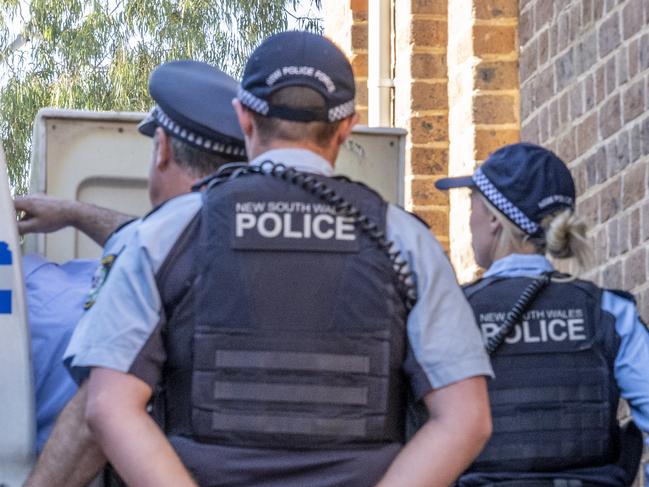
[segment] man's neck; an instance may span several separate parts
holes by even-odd
[[[327,161],[334,168],[336,159],[337,159],[339,147],[334,148],[332,147],[325,148],[313,143],[302,141],[297,142],[282,140],[273,140],[263,144],[258,144],[253,147],[249,148],[249,157],[251,161],[266,152],[276,149],[299,149],[308,150],[318,155]]]

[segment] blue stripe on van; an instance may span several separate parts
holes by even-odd
[[[7,243],[3,241],[0,241],[0,265],[12,265],[12,254]]]
[[[0,314],[12,314],[12,294],[11,290],[0,290]]]

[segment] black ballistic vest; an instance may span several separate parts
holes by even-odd
[[[572,280],[565,282],[553,282],[544,289],[523,315],[523,319],[491,357],[496,378],[488,383],[493,420],[493,437],[469,470],[478,472],[553,472],[582,467],[591,467],[615,463],[619,455],[619,431],[616,416],[619,393],[612,373],[618,344],[613,317],[600,309],[602,290],[588,281]],[[502,323],[522,291],[531,282],[530,278],[494,278],[481,281],[464,289],[484,337],[488,338]]]
[[[158,392],[164,414],[156,413],[168,433],[188,436],[202,442],[266,448],[344,448],[402,441],[405,387],[401,369],[405,354],[406,312],[390,260],[371,239],[325,202],[293,184],[267,175],[249,174],[212,187],[205,192],[203,209],[182,237],[157,277],[168,323],[165,327],[168,356],[164,388]],[[318,177],[385,230],[387,204],[375,193],[362,185],[334,179]]]

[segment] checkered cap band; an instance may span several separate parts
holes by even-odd
[[[268,102],[265,101],[259,98],[248,91],[240,87],[238,91],[237,97],[243,105],[247,107],[253,111],[265,116],[267,115],[270,109]],[[335,122],[353,115],[355,111],[355,100],[353,99],[328,110],[328,122]]]
[[[476,185],[482,193],[497,209],[503,213],[520,228],[530,235],[536,234],[540,229],[539,225],[531,220],[517,207],[510,201],[490,182],[479,167],[473,175],[473,179]]]
[[[247,107],[253,111],[265,116],[269,113],[269,103],[259,98],[243,88],[239,87],[237,97],[243,105]]]
[[[328,116],[329,122],[335,122],[341,120],[350,116],[354,114],[355,110],[355,100],[353,99],[342,104],[332,108],[328,112]]]
[[[195,133],[180,126],[173,120],[158,106],[155,106],[150,115],[155,119],[157,123],[165,129],[171,134],[181,140],[215,153],[240,156],[245,157],[245,147],[239,146],[218,141],[209,138]]]

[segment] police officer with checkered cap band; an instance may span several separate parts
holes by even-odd
[[[79,383],[83,383],[79,391],[62,412],[54,432],[26,486],[86,485],[106,461],[84,424],[86,412],[94,419],[117,415],[122,418],[118,427],[99,428],[94,430],[102,440],[109,439],[105,452],[114,461],[113,435],[131,443],[143,435],[127,415],[120,416],[125,405],[140,400],[144,431],[155,431],[158,438],[164,440],[163,434],[146,412],[145,406],[153,391],[159,391],[175,372],[176,357],[171,355],[165,360],[167,330],[165,323],[174,317],[165,313],[158,298],[163,290],[156,287],[155,275],[163,268],[173,277],[190,265],[186,260],[178,262],[166,252],[184,233],[201,206],[201,194],[191,192],[192,184],[226,164],[245,160],[243,137],[230,101],[236,94],[238,83],[220,70],[201,62],[185,60],[165,63],[150,74],[149,90],[156,105],[138,128],[143,134],[154,138],[149,184],[151,201],[156,209],[143,218],[135,219],[87,204],[40,197],[28,198],[16,205],[29,205],[31,227],[25,231],[39,231],[43,225],[56,226],[71,224],[86,232],[104,247],[102,267],[95,280],[87,305],[89,309],[77,326],[66,354],[66,363]],[[137,459],[148,468],[165,473],[165,467],[147,459],[148,450],[140,444],[138,451],[126,449],[118,452],[115,463]],[[89,381],[84,381],[92,367],[99,385],[119,383],[118,391],[111,391],[107,405],[95,393],[88,394]],[[154,417],[166,432],[167,427],[158,411],[163,411],[161,394],[154,394]],[[145,323],[156,321],[156,329],[147,329]],[[141,353],[140,339],[146,342],[145,351]],[[184,281],[174,281],[170,281],[182,287]],[[186,483],[192,479],[185,473]],[[115,333],[127,339],[116,338]]]
[[[478,264],[487,270],[481,279],[465,288],[492,358],[496,379],[489,384],[494,424],[493,436],[485,449],[458,482],[460,486],[623,486],[631,485],[636,475],[642,450],[641,434],[632,422],[621,432],[616,417],[620,395],[629,401],[634,420],[645,431],[649,431],[649,334],[639,315],[632,295],[621,291],[603,289],[590,282],[555,272],[545,253],[557,259],[575,257],[583,266],[588,255],[584,224],[575,213],[575,186],[568,168],[554,153],[537,145],[518,143],[498,149],[470,176],[440,179],[435,185],[440,189],[471,187],[472,214],[470,222],[475,256]]]
[[[166,62],[151,73],[149,84],[149,92],[156,104],[137,128],[142,134],[153,137],[157,127],[162,128],[167,135],[207,154],[216,154],[225,159],[239,162],[245,159],[245,152],[242,142],[243,136],[228,99],[237,86],[235,80],[219,69],[205,63],[189,60]]]
[[[439,244],[421,222],[362,185],[332,176],[339,149],[356,122],[354,80],[349,62],[333,43],[321,36],[303,32],[283,32],[267,39],[251,54],[234,104],[252,162],[251,166],[228,166],[203,182],[203,197],[186,201],[191,208],[175,212],[174,221],[186,229],[160,241],[167,227],[154,225],[138,234],[138,252],[118,258],[138,273],[113,270],[93,309],[92,332],[72,344],[68,353],[74,371],[93,365],[90,403],[129,387],[145,389],[139,403],[121,408],[118,426],[102,415],[101,405],[89,410],[102,447],[128,484],[189,485],[184,464],[200,485],[327,486],[420,485],[447,484],[465,467],[486,439],[490,426],[484,375],[492,374],[475,321]],[[151,389],[161,381],[163,388],[160,407],[169,444],[148,450],[161,439],[145,428],[140,435],[115,433],[128,423],[134,432]],[[436,413],[410,446],[403,447],[406,390]],[[96,339],[110,345],[111,353],[85,352]],[[448,424],[457,424],[460,440],[449,436]],[[133,457],[147,450],[146,461],[134,462]],[[120,302],[105,299],[124,289]],[[444,453],[450,440],[455,451]],[[174,116],[157,100],[164,114]]]

